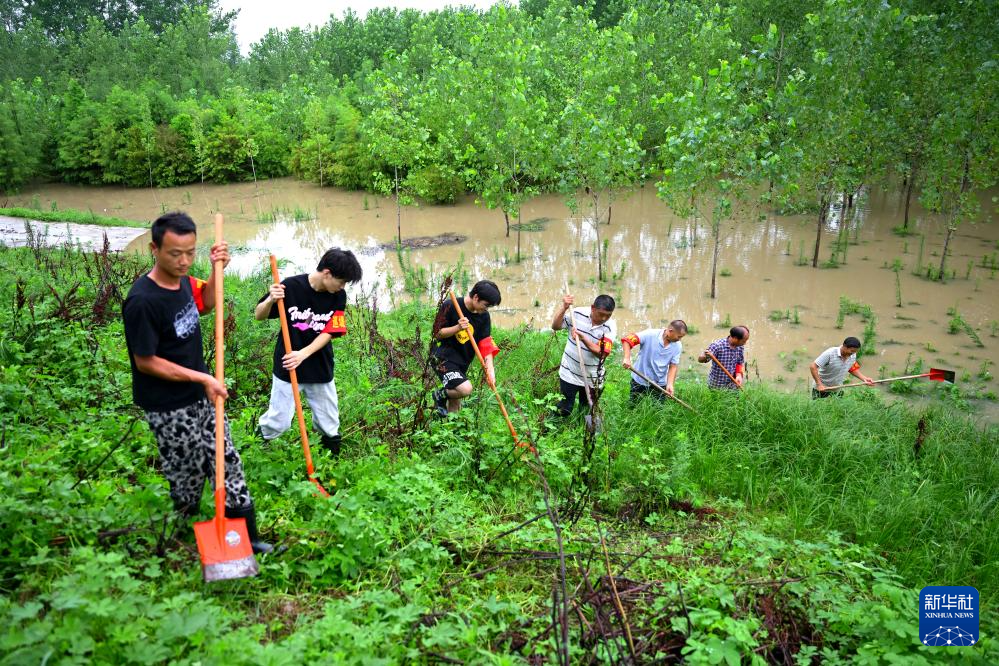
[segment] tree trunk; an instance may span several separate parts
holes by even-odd
[[[520,210],[518,209],[516,217],[518,221],[517,230],[517,239],[516,262],[519,264],[521,261],[521,235],[522,227],[520,217]]]
[[[506,237],[509,238],[510,234],[510,221],[508,213],[504,210],[503,212],[504,216],[506,231]]]
[[[608,207],[608,217],[607,224],[610,225],[611,221],[612,210],[612,206],[610,204]]]
[[[394,170],[395,199],[397,210],[397,243],[400,248],[402,244],[401,233],[401,206],[399,194],[399,184],[398,167],[396,166]]]
[[[945,278],[945,267],[949,244],[953,234],[956,230],[956,214],[948,226],[942,253],[938,279],[943,282]]]
[[[817,231],[813,255],[812,267],[817,267],[820,249],[821,234],[826,220],[829,204],[825,195],[823,195],[820,200],[820,211],[817,224]]]
[[[715,222],[713,225],[714,245],[713,250],[712,264],[711,281],[711,291],[710,295],[712,299],[716,298],[717,267],[720,241],[720,222]]]
[[[914,172],[910,175],[906,189],[904,212],[903,230],[908,230],[909,222],[910,205],[912,193],[914,188],[915,174],[915,170],[912,171]]]
[[[323,186],[323,180],[324,180],[323,176],[322,153],[322,143],[320,142],[318,153],[319,172],[320,178],[319,184],[322,189]]]
[[[964,164],[964,168],[959,198],[956,204],[956,208],[950,221],[948,227],[942,254],[938,279],[942,282],[945,278],[945,268],[948,249],[951,239],[957,227],[961,212],[961,200],[970,187],[969,172],[969,158],[966,153]]]
[[[846,264],[847,254],[847,247],[849,243],[849,227],[847,219],[848,207],[848,194],[844,191],[842,195],[841,210],[841,223],[838,253],[841,255],[839,259],[840,263]]]

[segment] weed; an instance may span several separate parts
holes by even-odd
[[[982,381],[991,381],[993,377],[989,369],[993,363],[990,359],[985,359],[980,365],[977,373],[977,377]]]
[[[956,306],[948,309],[947,313],[951,318],[948,324],[948,333],[955,334],[962,331],[967,334],[970,339],[979,347],[984,347],[984,344],[975,330],[968,322],[963,319]]]
[[[845,324],[845,317],[851,315],[859,315],[865,323],[862,346],[858,356],[875,355],[876,329],[877,318],[870,305],[852,300],[845,296],[841,296],[836,323],[836,328],[842,329]]]
[[[281,221],[287,221],[298,222],[314,220],[318,219],[318,210],[305,209],[297,206],[291,207],[286,207],[274,206],[268,211],[262,211],[258,212],[257,219],[257,223],[275,223]]]
[[[801,240],[799,246],[799,254],[797,259],[795,263],[798,266],[806,266],[810,263],[805,255],[804,240]]]
[[[715,329],[730,329],[732,326],[731,318],[730,314],[726,313],[725,317],[720,321],[715,324]]]
[[[924,255],[925,243],[925,235],[921,234],[920,239],[919,249],[916,262],[913,270],[913,274],[919,276],[922,274],[922,267]]]
[[[731,270],[723,267],[719,271],[719,275],[722,277],[730,277],[732,274]]]

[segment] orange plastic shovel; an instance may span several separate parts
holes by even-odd
[[[212,520],[194,523],[195,535],[202,563],[204,582],[250,577],[258,574],[259,568],[253,553],[244,518],[225,518],[224,400],[220,396],[215,399],[215,515]],[[224,263],[218,260],[214,265],[215,279],[215,329],[216,379],[224,385],[224,348],[223,330],[224,314],[223,279]],[[215,244],[222,242],[223,217],[220,213],[215,215]]]
[[[310,448],[299,389],[296,370],[292,368],[289,373],[295,404],[297,417],[308,478],[312,482],[323,497],[329,497],[329,494],[316,478]],[[277,299],[277,304],[284,346],[286,355],[292,351],[289,328],[283,299]],[[270,254],[270,265],[274,284],[281,284],[275,256]]]

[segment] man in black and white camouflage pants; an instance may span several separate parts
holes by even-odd
[[[153,268],[134,283],[123,305],[124,328],[132,373],[134,402],[145,410],[148,423],[157,441],[163,470],[170,486],[170,494],[177,511],[189,516],[197,514],[206,478],[214,483],[215,420],[214,399],[218,396],[227,397],[226,387],[209,374],[203,356],[199,316],[214,309],[215,261],[229,262],[228,246],[223,242],[211,248],[212,274],[206,282],[187,275],[196,254],[196,226],[188,215],[179,212],[164,214],[153,223],[151,249],[155,262]],[[252,498],[247,487],[240,457],[233,445],[227,421],[225,427],[225,451],[226,517],[245,518],[254,553],[271,552],[272,546],[262,541],[258,535]]]

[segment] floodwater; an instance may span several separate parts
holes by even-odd
[[[545,195],[528,202],[521,215],[524,221],[540,220],[521,235],[523,260],[516,264],[516,231],[506,238],[502,213],[481,208],[470,196],[451,206],[403,207],[402,235],[408,238],[454,233],[468,237],[459,244],[412,250],[409,261],[437,276],[460,261],[472,280],[489,277],[500,285],[504,302],[492,312],[496,324],[547,328],[566,285],[582,305],[600,293],[609,293],[619,301],[615,317],[622,332],[660,326],[679,317],[697,329],[686,337],[682,369],[703,376],[708,369],[692,360],[709,342],[723,336],[729,324],[745,324],[753,331],[747,349],[752,374],[794,390],[806,391],[809,362],[827,347],[839,344],[846,335],[862,336],[865,326],[857,315],[847,316],[843,330],[836,327],[840,295],[870,305],[877,317],[877,356],[862,358],[865,373],[875,377],[902,374],[919,359],[929,366],[956,370],[959,383],[999,392],[995,379],[981,379],[999,373],[999,264],[999,224],[989,221],[995,206],[990,193],[982,196],[983,212],[978,223],[959,226],[947,265],[957,276],[941,284],[912,275],[923,237],[923,265],[939,266],[946,225],[913,202],[909,226],[918,234],[900,238],[891,228],[901,224],[903,202],[898,192],[876,190],[865,193],[845,215],[834,209],[823,232],[820,263],[828,261],[841,224],[846,223],[850,239],[845,264],[837,268],[811,268],[810,263],[816,230],[815,214],[779,216],[758,207],[723,227],[719,267],[731,275],[718,277],[718,298],[709,298],[712,243],[708,226],[675,216],[649,185],[621,193],[613,205],[611,224],[599,226],[599,238],[608,240],[608,281],[597,287],[596,230],[591,218],[571,213],[560,196]],[[336,245],[357,251],[365,272],[365,282],[351,292],[377,292],[381,306],[403,299],[401,272],[396,252],[378,247],[395,242],[397,213],[391,198],[327,188],[287,178],[255,184],[202,185],[165,189],[86,188],[51,184],[12,197],[9,204],[82,209],[130,219],[153,219],[164,210],[185,209],[198,221],[206,244],[212,238],[211,213],[220,211],[226,215],[226,238],[236,250],[231,269],[246,274],[265,269],[269,252],[289,262],[284,274],[310,270],[324,250]],[[967,333],[949,334],[952,307],[972,326],[985,347],[978,347]],[[999,420],[999,409],[993,401],[975,401],[988,420]],[[898,259],[904,267],[899,273],[902,307],[897,306],[896,274],[889,268]],[[134,242],[132,248],[144,252],[148,235]],[[772,320],[775,310],[789,314],[791,319]],[[808,266],[796,265],[803,248]]]

